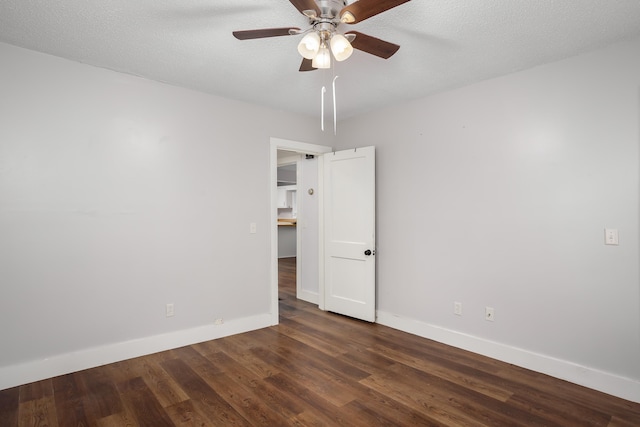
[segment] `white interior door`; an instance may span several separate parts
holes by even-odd
[[[324,155],[324,303],[325,310],[372,322],[375,321],[375,147],[366,147],[353,150],[341,151]]]

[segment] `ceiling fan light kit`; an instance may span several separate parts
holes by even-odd
[[[329,46],[334,58],[338,61],[343,61],[350,57],[353,52],[353,48],[347,38],[341,34],[334,34],[328,31],[311,31],[304,36],[298,45],[298,51],[302,57],[313,61],[313,68],[330,68],[330,63],[331,59],[327,47],[327,40],[329,40]],[[320,67],[314,64],[322,64]]]
[[[315,32],[310,32],[304,36],[298,45],[298,51],[304,58],[313,60],[317,54],[319,50],[321,43],[320,36]]]
[[[335,34],[330,41],[331,50],[334,56],[337,61],[343,61],[347,59],[352,55],[353,51],[353,47],[346,37],[340,34]]]
[[[326,43],[323,42],[314,58],[312,60],[312,67],[318,69],[326,69],[330,68],[331,64],[331,55],[328,48],[327,49]]]

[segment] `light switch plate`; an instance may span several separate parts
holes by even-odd
[[[619,239],[618,230],[616,229],[605,229],[605,245],[619,245]]]
[[[250,234],[256,234],[257,232],[257,224],[255,222],[251,222],[253,223],[250,223]]]

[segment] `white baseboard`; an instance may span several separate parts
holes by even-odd
[[[304,301],[317,305],[319,300],[318,293],[305,290],[301,290],[297,292],[297,298]]]
[[[49,378],[124,360],[224,337],[267,327],[272,325],[272,316],[267,314],[230,320],[220,325],[210,325],[132,340],[78,351],[54,356],[46,359],[32,361],[10,366],[0,367],[0,390],[9,388]]]
[[[561,379],[631,401],[640,403],[640,381],[634,380],[555,358],[470,335],[381,311],[377,311],[377,323],[409,333],[489,357]]]

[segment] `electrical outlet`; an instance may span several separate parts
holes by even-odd
[[[493,322],[495,317],[494,308],[492,307],[485,307],[485,320]]]
[[[619,245],[619,239],[618,230],[616,229],[605,229],[605,245]]]
[[[174,305],[173,303],[169,303],[167,304],[166,305],[166,317],[170,317],[174,316]]]
[[[215,318],[214,324],[216,325],[220,325],[224,324],[224,319],[222,318],[217,318],[216,320]]]
[[[460,316],[462,315],[462,303],[460,302],[454,302],[454,314]]]

